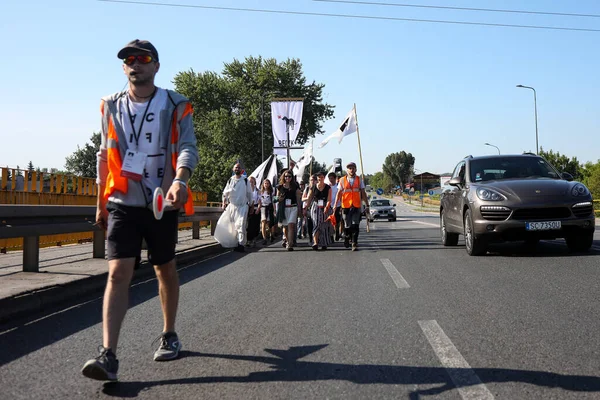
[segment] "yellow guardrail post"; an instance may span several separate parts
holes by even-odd
[[[2,173],[0,189],[1,190],[7,190],[8,178],[8,168],[3,167],[2,169],[1,167]]]

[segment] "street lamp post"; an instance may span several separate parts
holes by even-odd
[[[483,144],[488,146],[495,147],[498,151],[499,156],[500,154],[500,149],[496,146],[492,144],[486,142],[486,143]]]
[[[533,87],[521,85],[517,85],[516,87],[519,88],[523,88],[530,89],[533,91],[534,95],[534,105],[535,119],[536,139],[536,154],[539,154],[538,138],[538,134],[537,107],[536,91]]]

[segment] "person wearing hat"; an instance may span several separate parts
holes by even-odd
[[[136,258],[140,254],[143,238],[148,246],[148,260],[154,267],[158,281],[163,321],[159,347],[154,354],[154,361],[167,361],[178,357],[182,345],[174,329],[179,297],[179,281],[175,260],[175,249],[178,232],[178,209],[183,207],[188,215],[194,212],[188,181],[198,162],[198,153],[192,118],[192,107],[188,99],[173,91],[155,87],[154,79],[160,68],[158,51],[149,41],[136,39],[130,42],[118,52],[117,56],[123,63],[122,67],[129,84],[127,90],[102,98],[101,107],[102,120],[100,149],[97,156],[97,183],[99,187],[96,224],[107,231],[108,278],[103,301],[103,342],[99,349],[99,355],[85,363],[81,373],[90,379],[116,381],[119,364],[116,355],[120,329],[128,307],[128,293]],[[152,212],[153,192],[159,186],[166,194],[164,199],[173,205],[167,208],[159,221]]]
[[[345,232],[344,244],[346,248],[350,248],[350,240],[352,243],[352,251],[356,251],[358,247],[359,224],[361,219],[362,201],[367,205],[365,210],[368,214],[369,209],[368,204],[368,198],[365,189],[364,183],[356,173],[356,165],[353,161],[346,165],[347,171],[347,175],[341,178],[338,184],[338,191],[334,204],[341,200],[341,212],[344,223],[344,234]]]

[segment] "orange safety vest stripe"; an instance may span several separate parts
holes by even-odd
[[[108,172],[106,180],[106,185],[104,193],[104,201],[106,202],[112,193],[117,190],[127,194],[128,188],[128,179],[119,175],[122,167],[122,160],[118,144],[118,138],[111,114],[108,114],[107,119],[107,166]],[[105,117],[104,101],[101,102],[102,114]]]
[[[350,207],[360,208],[361,206],[360,178],[357,176],[355,176],[354,183],[351,187],[346,175],[342,178],[344,181],[344,188],[342,196],[342,208],[352,208]]]

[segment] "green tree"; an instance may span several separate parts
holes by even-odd
[[[598,162],[594,163],[589,162],[584,165],[583,172],[583,177],[582,181],[588,188],[592,194],[595,199],[600,199],[600,159]]]
[[[406,153],[404,150],[398,153],[393,153],[387,156],[382,167],[383,173],[391,179],[393,186],[403,186],[403,183],[408,182],[414,166],[415,160],[414,156],[410,153]]]
[[[327,163],[321,163],[316,160],[315,161],[314,157],[310,165],[306,166],[304,172],[302,179],[302,181],[303,181],[308,184],[310,176],[311,170],[313,175],[319,172],[324,172],[322,173],[327,174],[329,169],[326,164]],[[327,183],[327,179],[326,177],[326,181]]]
[[[28,181],[31,181],[32,179],[32,172],[35,171],[35,168],[32,162],[33,161],[29,161],[27,169],[27,173]]]
[[[570,158],[557,152],[556,153],[551,150],[547,152],[540,148],[539,155],[548,161],[552,165],[560,172],[568,172],[578,181],[583,179],[583,168],[577,159],[577,157]]]
[[[275,97],[304,97],[302,125],[297,140],[303,144],[311,137],[323,133],[322,123],[333,116],[333,107],[323,102],[322,92],[325,85],[305,80],[300,60],[291,59],[281,62],[271,59],[249,57],[242,61],[236,60],[225,64],[221,74],[213,72],[196,73],[192,70],[178,73],[174,79],[175,89],[189,98],[194,108],[194,126],[198,141],[200,160],[190,182],[194,189],[207,192],[210,200],[220,200],[222,189],[231,173],[232,164],[238,159],[242,160],[247,171],[251,171],[262,162],[261,155],[261,105],[264,112],[264,153],[265,157],[272,153],[273,141],[271,123],[270,100]]]
[[[385,193],[390,193],[395,185],[392,180],[388,175],[383,172],[378,172],[371,176],[370,184],[375,190],[379,188],[383,189]]]
[[[99,150],[101,142],[101,137],[99,132],[93,133],[90,139],[90,143],[86,143],[82,149],[77,145],[77,150],[71,155],[66,157],[65,167],[68,172],[79,176],[93,178],[97,177],[96,166],[97,154]]]

